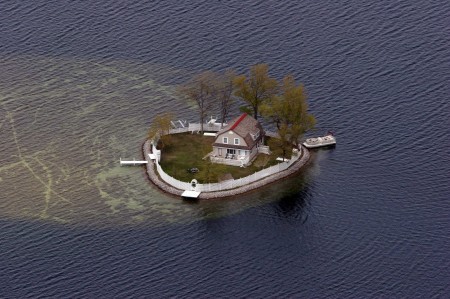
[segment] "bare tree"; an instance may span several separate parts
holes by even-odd
[[[203,128],[204,121],[207,115],[207,113],[211,108],[215,94],[216,94],[215,81],[216,75],[210,71],[206,71],[195,76],[189,81],[185,85],[180,86],[179,90],[181,94],[185,96],[189,100],[195,102],[199,110],[199,119],[201,126],[200,132],[203,133],[204,129]]]
[[[221,128],[222,128],[225,121],[228,115],[231,106],[233,102],[233,97],[234,85],[233,81],[236,76],[235,71],[228,69],[225,73],[218,76],[216,92],[217,92],[217,97],[219,105]]]

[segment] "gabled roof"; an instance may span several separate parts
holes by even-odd
[[[245,112],[244,114],[243,114],[235,121],[234,122],[231,127],[230,130],[234,130],[236,127],[240,125],[242,121],[247,115]]]
[[[260,140],[264,132],[259,122],[248,114],[245,113],[240,116],[230,121],[228,125],[223,128],[218,132],[217,136],[229,131],[232,131],[244,139],[248,146],[248,148],[252,148],[256,142]],[[214,145],[218,145],[217,141]]]
[[[219,131],[218,134],[219,135],[230,130],[242,137],[245,138],[246,135],[250,133],[254,134],[258,132],[258,131],[262,129],[261,126],[258,121],[246,113],[245,113],[240,116],[235,118],[226,126]]]

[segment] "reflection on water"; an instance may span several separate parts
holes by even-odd
[[[265,192],[254,192],[236,199],[191,205],[171,196],[166,196],[147,181],[143,167],[120,167],[117,162],[121,158],[140,158],[142,144],[150,121],[157,114],[170,108],[179,118],[193,119],[197,113],[192,107],[176,98],[174,85],[161,82],[171,82],[173,76],[179,76],[184,72],[172,68],[126,61],[94,61],[75,59],[34,56],[0,57],[0,111],[1,115],[0,136],[3,141],[0,147],[1,152],[0,181],[2,196],[0,213],[5,217],[43,219],[68,223],[86,222],[108,224],[150,222],[154,224],[192,220],[193,214],[205,218],[217,218],[256,205],[274,200],[274,195],[267,196]]]
[[[286,219],[295,218],[295,220],[302,219],[301,223],[305,223],[308,217],[309,210],[310,206],[311,193],[309,191],[309,187],[305,187],[302,192],[283,197],[273,205],[276,207],[276,212],[282,217]]]

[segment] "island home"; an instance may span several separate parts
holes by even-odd
[[[213,151],[211,154],[211,162],[240,166],[248,165],[258,153],[258,148],[262,147],[263,145],[265,133],[260,123],[251,116],[245,113],[234,119],[217,133],[215,141],[213,145]],[[265,147],[267,152],[268,151],[267,147]]]

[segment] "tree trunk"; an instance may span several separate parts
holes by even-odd
[[[223,127],[223,125],[225,121],[225,115],[222,115],[221,124],[220,128],[222,129]]]
[[[258,106],[253,106],[254,113],[254,117],[256,121],[258,118]]]
[[[200,119],[200,133],[203,134],[203,126],[204,118],[203,114],[201,114]]]

